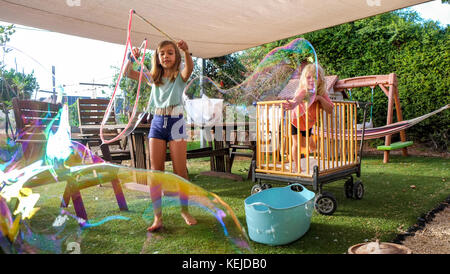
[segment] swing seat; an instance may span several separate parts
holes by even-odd
[[[413,143],[413,141],[407,141],[403,142],[398,142],[392,143],[392,144],[388,146],[384,145],[380,146],[377,146],[377,150],[394,150],[404,148],[412,145]]]

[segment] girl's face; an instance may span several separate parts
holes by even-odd
[[[306,77],[306,81],[308,90],[311,90],[315,88],[315,75],[311,74],[313,73],[308,73]]]
[[[176,52],[173,46],[174,45],[168,44],[159,49],[158,54],[159,61],[161,65],[164,69],[170,69],[174,66],[176,57]]]

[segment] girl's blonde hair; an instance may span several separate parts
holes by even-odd
[[[312,75],[315,79],[316,94],[321,95],[325,94],[326,92],[326,86],[325,73],[323,68],[318,64],[318,79],[316,79],[316,68],[315,64],[311,63],[310,63],[303,68],[299,83],[299,88],[297,92],[305,91],[308,87],[307,82],[307,76]]]
[[[162,84],[162,78],[164,73],[164,69],[161,64],[159,58],[159,52],[161,48],[167,45],[172,45],[175,51],[175,63],[174,65],[176,69],[169,76],[169,80],[173,82],[176,78],[178,74],[180,67],[181,59],[181,55],[179,50],[177,46],[174,42],[167,40],[160,42],[152,58],[152,65],[150,73],[154,84],[158,86]]]

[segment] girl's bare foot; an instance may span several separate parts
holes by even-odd
[[[181,214],[184,219],[186,223],[186,224],[191,225],[195,225],[197,223],[196,219],[187,212],[181,212]]]
[[[157,217],[155,217],[155,219],[153,223],[150,227],[147,228],[147,231],[152,232],[159,230],[161,227],[162,229],[162,219]]]

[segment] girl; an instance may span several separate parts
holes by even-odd
[[[299,167],[299,172],[302,172],[297,162],[298,158],[297,156],[298,142],[297,136],[298,132],[297,125],[297,110],[296,106],[300,104],[300,113],[306,113],[305,108],[302,103],[304,99],[310,96],[310,92],[316,88],[316,93],[314,101],[309,108],[308,115],[308,136],[310,136],[312,132],[312,127],[316,120],[316,107],[318,103],[329,114],[332,112],[334,105],[328,95],[326,89],[326,83],[324,69],[318,64],[318,76],[317,83],[315,78],[316,74],[316,66],[313,64],[307,64],[302,72],[299,83],[299,87],[296,92],[292,100],[287,100],[287,102],[283,103],[283,107],[289,110],[292,110],[291,114],[293,118],[291,123],[293,141],[292,144],[292,153],[294,160],[294,168]],[[306,126],[305,115],[301,115],[299,120],[300,126],[300,132],[303,137],[306,137]],[[309,146],[311,150],[315,150],[316,147],[313,138],[309,138]],[[301,138],[301,148],[305,148],[306,145],[305,138]]]
[[[188,80],[193,70],[194,64],[185,41],[181,40],[175,44],[173,41],[162,41],[158,46],[152,58],[152,67],[150,73],[146,73],[149,79],[151,79],[152,91],[150,97],[149,105],[152,110],[154,115],[149,134],[149,140],[151,167],[152,170],[164,171],[166,154],[166,148],[168,143],[173,166],[174,173],[188,180],[186,162],[187,148],[186,139],[187,139],[185,122],[183,118],[182,94]],[[154,231],[162,228],[162,219],[161,198],[162,190],[161,183],[152,181],[150,187],[150,195],[152,199],[155,219],[153,223],[148,229],[148,231]],[[196,219],[189,214],[187,203],[188,201],[187,190],[180,187],[179,192],[181,207],[181,214],[185,221],[189,225],[193,225],[197,223]],[[139,72],[131,70],[130,62],[128,62],[125,71],[126,76],[135,80],[139,80]],[[184,52],[185,64],[184,68],[180,71],[181,57],[180,50]],[[132,52],[137,59],[140,55],[139,50],[135,48]],[[131,56],[129,60],[134,61]]]

